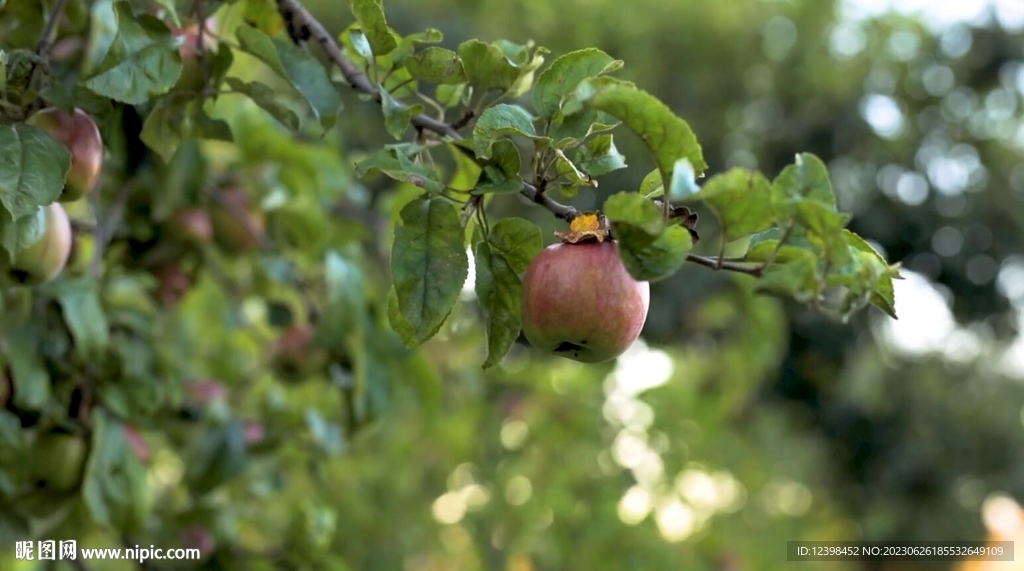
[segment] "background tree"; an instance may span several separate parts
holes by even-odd
[[[1020,33],[1010,9],[987,21],[941,27],[907,16],[856,19],[850,6],[827,2],[633,3],[399,1],[350,3],[351,12],[321,0],[155,1],[8,1],[1,5],[0,233],[8,285],[0,300],[0,558],[23,538],[77,538],[82,546],[202,547],[208,569],[740,569],[777,567],[785,541],[797,539],[976,539],[984,537],[980,507],[995,492],[1020,497],[1021,390],[999,358],[1016,336],[1019,262],[1020,142]],[[587,366],[529,348],[519,335],[519,274],[570,218],[586,231],[592,209],[606,214],[628,272],[651,283],[651,308],[641,340],[615,362]],[[913,352],[905,335],[921,322],[897,325],[881,312],[855,311],[870,302],[892,314],[894,268],[886,262],[904,261],[908,298],[930,300],[926,277],[946,288],[956,321],[935,322]],[[39,118],[42,107],[93,118],[105,149],[101,177],[89,191],[73,146]],[[66,209],[75,236],[60,276],[39,285],[19,260],[57,227],[45,214]],[[859,568],[855,562],[818,562],[816,568]]]

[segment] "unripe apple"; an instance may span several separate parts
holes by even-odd
[[[542,250],[529,265],[522,282],[522,332],[534,347],[580,362],[595,363],[610,360],[624,353],[639,336],[645,322],[649,305],[649,283],[635,281],[623,266],[614,241],[559,243]]]
[[[67,147],[71,155],[71,166],[66,178],[65,187],[59,199],[62,203],[77,200],[91,192],[96,185],[102,165],[104,153],[102,137],[96,124],[90,116],[80,109],[75,109],[70,115],[56,108],[49,108],[39,111],[27,120],[27,124],[35,126],[44,130]]]
[[[255,251],[261,247],[265,234],[265,220],[262,212],[249,204],[249,199],[245,191],[239,188],[229,188],[220,192],[210,211],[214,238],[220,248],[229,254],[238,254]]]
[[[50,433],[40,437],[33,449],[31,460],[31,473],[34,482],[41,483],[47,488],[60,492],[66,492],[75,488],[81,480],[88,453],[88,444],[82,436],[63,433]]]
[[[71,249],[73,237],[69,219],[62,205],[56,202],[41,208],[44,219],[44,233],[38,241],[18,253],[13,262],[6,253],[0,253],[0,287],[14,285],[32,286],[50,281],[62,272],[67,263]]]

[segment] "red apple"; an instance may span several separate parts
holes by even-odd
[[[265,221],[262,211],[251,205],[246,192],[239,188],[229,188],[220,192],[210,211],[214,238],[222,250],[231,254],[239,254],[258,250],[262,245],[265,235]]]
[[[174,235],[184,240],[196,243],[209,242],[213,236],[213,227],[209,213],[203,209],[195,208],[185,208],[172,213],[167,225]]]
[[[66,178],[66,184],[59,200],[65,202],[77,200],[91,192],[96,185],[102,165],[104,153],[102,138],[96,124],[90,116],[80,109],[75,109],[70,115],[56,108],[48,108],[40,111],[27,120],[27,124],[43,129],[66,146],[71,154],[71,166]]]
[[[325,350],[314,343],[314,329],[308,324],[292,325],[283,331],[273,345],[271,352],[274,362],[279,368],[279,372],[288,377],[304,377],[315,373],[323,369],[326,365],[328,356]]]
[[[173,306],[179,302],[188,292],[192,286],[192,282],[188,275],[176,264],[172,263],[161,266],[152,272],[157,281],[157,286],[156,295],[157,299],[163,306],[168,307]]]
[[[227,391],[224,385],[219,381],[207,379],[191,379],[185,381],[185,390],[189,396],[196,404],[203,405],[207,405],[225,396]]]
[[[55,202],[41,208],[37,216],[43,217],[44,231],[42,236],[38,241],[18,253],[12,261],[5,251],[0,253],[0,287],[14,285],[33,286],[50,281],[62,272],[68,261],[72,244],[72,230],[69,219],[63,207]]]
[[[586,363],[595,363],[610,360],[624,353],[639,336],[645,322],[649,305],[649,283],[634,280],[623,265],[614,241],[561,243],[550,246],[539,253],[531,263],[524,276],[522,286],[522,331],[533,346],[556,355]]]

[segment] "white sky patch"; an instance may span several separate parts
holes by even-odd
[[[983,344],[976,334],[958,326],[943,295],[922,275],[905,269],[900,272],[906,279],[893,281],[898,320],[886,319],[881,326],[882,337],[888,345],[900,352],[913,355],[940,353],[953,360],[967,360],[977,357],[983,349]]]
[[[988,18],[991,10],[995,10],[1000,23],[1010,24],[1016,19],[1013,8],[1024,6],[1019,0],[844,0],[840,6],[840,13],[843,19],[854,20],[866,20],[882,16],[891,12],[917,17],[933,31],[940,31],[961,23],[984,23]]]

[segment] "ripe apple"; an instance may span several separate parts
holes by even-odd
[[[284,330],[276,340],[271,350],[271,354],[275,364],[279,367],[279,372],[288,377],[304,377],[322,370],[327,364],[327,353],[322,347],[318,347],[314,341],[314,329],[308,324],[301,324],[292,326]]]
[[[559,243],[542,250],[529,265],[522,282],[522,332],[534,347],[580,362],[595,363],[610,360],[624,353],[638,337],[645,322],[649,306],[649,283],[634,280],[623,265],[614,241]]]
[[[68,261],[73,239],[70,221],[62,205],[55,202],[41,208],[40,215],[44,217],[44,231],[42,237],[35,243],[18,253],[13,262],[5,252],[0,252],[0,287],[15,285],[32,286],[50,281],[62,272]]]
[[[70,115],[56,108],[47,108],[38,112],[28,119],[26,123],[44,130],[67,147],[71,155],[71,166],[66,178],[65,187],[59,199],[62,203],[77,200],[91,192],[96,185],[103,162],[104,152],[102,137],[94,120],[82,110],[76,108]]]
[[[88,444],[82,436],[64,433],[49,433],[40,437],[33,449],[31,472],[33,481],[55,491],[64,492],[73,490],[81,479],[88,454]]]
[[[220,248],[230,254],[238,254],[255,251],[261,247],[265,234],[265,220],[262,212],[257,208],[250,205],[248,196],[244,190],[232,187],[221,191],[210,211],[214,238]]]
[[[161,266],[151,272],[157,280],[156,297],[160,304],[166,307],[170,307],[175,305],[186,295],[193,285],[192,281],[186,273],[182,270],[180,266],[172,262]]]
[[[213,236],[213,228],[211,218],[207,211],[199,208],[183,208],[173,213],[168,221],[168,228],[174,236],[193,243],[201,243],[210,241]]]

